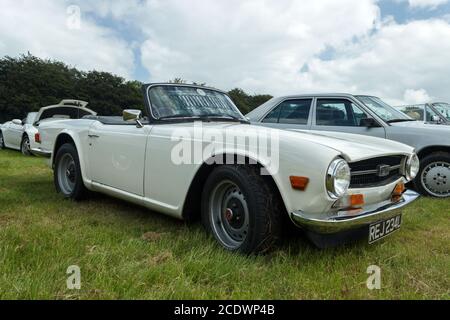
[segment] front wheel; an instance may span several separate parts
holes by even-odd
[[[21,150],[22,154],[26,156],[30,156],[31,154],[31,150],[29,137],[26,135],[25,135],[22,140],[21,146]]]
[[[54,170],[54,182],[57,192],[62,193],[65,198],[69,198],[75,200],[79,200],[83,198],[87,191],[84,185],[82,177],[79,159],[77,151],[74,145],[70,143],[66,143],[59,148],[56,154]]]
[[[420,170],[418,175],[415,180],[415,186],[421,194],[436,197],[443,198],[450,197],[450,154],[445,152],[437,152],[426,156],[421,161]]]
[[[258,168],[253,166],[237,165],[226,165],[215,168],[206,181],[202,195],[202,221],[205,227],[223,247],[231,251],[238,251],[246,254],[255,253],[260,253],[268,251],[275,245],[279,238],[281,230],[281,217],[282,211],[279,198],[270,185],[259,173]]]

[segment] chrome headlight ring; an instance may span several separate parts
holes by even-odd
[[[328,168],[326,178],[326,187],[328,194],[332,199],[336,199],[340,198],[346,194],[350,184],[351,177],[350,168],[347,162],[341,158],[337,158],[331,162]]]
[[[405,175],[408,181],[412,180],[416,177],[419,172],[420,168],[420,161],[417,155],[418,154],[413,153],[415,154],[410,155],[407,160],[405,166]]]

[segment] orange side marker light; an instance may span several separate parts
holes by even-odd
[[[290,176],[290,182],[293,189],[301,190],[302,191],[306,190],[306,188],[309,182],[309,178],[305,177],[295,176]]]
[[[350,195],[350,206],[352,207],[356,207],[364,205],[364,195],[362,194],[354,194]]]

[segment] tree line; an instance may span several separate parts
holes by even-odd
[[[63,99],[77,99],[89,102],[89,107],[100,115],[120,115],[123,109],[143,109],[143,101],[141,89],[142,83],[138,81],[128,81],[121,77],[107,72],[97,71],[81,71],[62,62],[53,60],[37,58],[29,53],[18,57],[6,56],[0,59],[0,123],[16,118],[21,119],[25,117],[28,112],[36,111],[45,106],[56,104]],[[271,98],[271,95],[249,95],[241,89],[236,88],[228,92],[231,98],[244,115]],[[177,78],[169,82],[185,82],[181,79]]]

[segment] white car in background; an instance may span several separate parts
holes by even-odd
[[[400,228],[402,208],[418,197],[417,193],[405,189],[404,184],[414,178],[419,168],[418,159],[412,147],[396,142],[372,137],[344,134],[332,138],[319,133],[295,132],[250,125],[225,92],[200,86],[175,84],[153,84],[144,86],[147,117],[142,117],[140,110],[125,110],[122,117],[89,117],[61,122],[42,123],[39,127],[42,151],[50,155],[49,164],[53,168],[55,187],[64,197],[77,200],[82,198],[87,190],[100,192],[135,203],[179,219],[201,218],[206,228],[225,249],[247,253],[268,251],[281,235],[281,221],[286,220],[304,230],[311,240],[319,246],[326,246],[354,236],[365,237],[371,243],[384,237]],[[197,161],[179,163],[178,155],[197,155],[196,145],[201,153]],[[269,142],[261,146],[256,143],[260,137],[266,137]],[[223,143],[221,137],[229,135],[234,138]],[[278,157],[278,166],[272,167],[273,157]],[[193,152],[188,148],[180,150],[180,145],[193,146]],[[258,147],[270,152],[259,152]]]
[[[19,150],[25,155],[29,155],[32,153],[40,154],[39,145],[36,141],[40,137],[35,135],[38,133],[37,127],[40,123],[65,119],[78,119],[88,115],[96,115],[96,113],[86,107],[88,103],[84,101],[66,99],[55,105],[47,106],[42,108],[37,112],[30,112],[24,120],[17,119],[7,122],[0,127],[0,148],[7,148]]]
[[[25,119],[21,120],[20,119],[16,119],[7,122],[0,126],[0,149],[7,148],[18,150],[21,150],[25,154],[29,155],[29,141],[28,137],[24,142],[25,128],[33,125],[37,112],[30,112]]]

